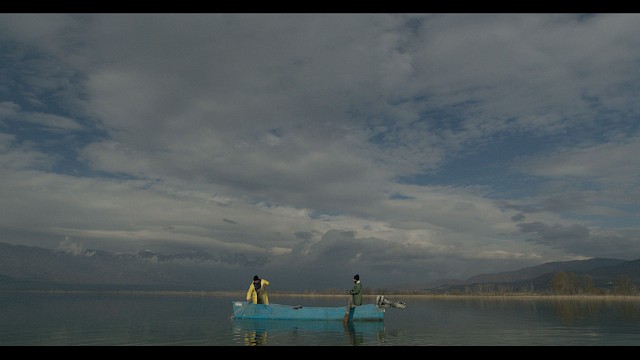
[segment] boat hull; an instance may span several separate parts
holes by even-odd
[[[343,320],[346,312],[346,306],[340,307],[310,307],[296,306],[277,304],[256,304],[239,301],[233,301],[233,318],[238,319],[260,319],[283,320]],[[353,309],[352,321],[382,321],[386,310],[374,304],[366,304],[358,306]]]

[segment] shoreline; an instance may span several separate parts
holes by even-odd
[[[549,294],[529,294],[510,293],[506,294],[381,294],[390,300],[407,299],[479,299],[530,300],[549,299],[559,300],[640,300],[640,295],[590,294],[563,295]],[[172,291],[120,290],[30,290],[0,289],[0,293],[39,293],[62,294],[129,295],[152,296],[201,296],[205,297],[216,296],[238,297],[244,299],[247,291]],[[316,298],[337,298],[348,297],[349,294],[294,293],[289,293],[269,292],[269,298],[303,297]],[[363,298],[371,298],[375,299],[377,295],[365,294]]]

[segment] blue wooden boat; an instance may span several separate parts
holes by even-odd
[[[347,306],[333,307],[312,307],[296,306],[277,304],[256,304],[240,301],[233,301],[233,318],[238,319],[259,319],[282,320],[335,320],[340,321],[344,320]],[[348,317],[353,321],[383,321],[385,312],[385,308],[381,307],[376,304],[364,304],[351,308],[354,312]]]

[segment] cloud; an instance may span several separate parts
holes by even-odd
[[[69,237],[65,237],[65,240],[60,242],[60,243],[57,250],[76,256],[78,255],[82,255],[84,252],[84,245],[81,243],[77,243],[72,241]]]
[[[16,104],[11,102],[5,101],[1,102],[0,103],[0,120],[1,120],[15,116],[15,115],[20,109],[20,107]]]
[[[626,253],[630,252],[635,253],[640,247],[637,240],[639,239],[637,231],[633,231],[632,236],[624,236],[606,231],[602,231],[598,229],[590,230],[585,227],[576,224],[569,226],[564,226],[557,224],[549,225],[537,222],[531,223],[523,223],[518,225],[523,233],[531,234],[533,236],[527,241],[548,245],[555,248],[566,250],[573,253],[581,253],[589,257],[601,257],[626,258]]]
[[[638,16],[634,14],[598,14],[586,18],[573,14],[0,14],[0,43],[4,49],[0,62],[0,163],[1,229],[15,241],[56,247],[62,238],[72,237],[89,248],[172,250],[197,249],[253,257],[265,270],[303,287],[311,279],[329,285],[358,272],[376,284],[465,276],[587,256],[640,257],[640,251],[615,251],[638,240],[638,114]]]
[[[4,179],[13,178],[14,174],[10,171],[19,171],[26,170],[27,176],[32,176],[34,173],[28,170],[39,169],[37,170],[50,169],[54,161],[54,156],[40,152],[35,149],[33,144],[17,144],[15,135],[0,132],[0,164],[8,171],[0,173],[0,177],[7,175]],[[11,186],[7,182],[6,186]],[[16,178],[20,178],[19,174]]]
[[[41,125],[48,128],[60,129],[69,130],[78,130],[82,128],[77,122],[71,119],[64,117],[50,114],[42,113],[26,113],[22,118],[23,120]]]
[[[565,149],[543,156],[526,159],[520,168],[537,176],[543,176],[553,178],[560,178],[571,177],[591,181],[603,187],[616,186],[634,186],[638,179],[637,175],[627,170],[640,167],[640,160],[634,155],[640,151],[640,141],[637,131],[624,137],[617,133],[615,138],[604,144],[592,143],[576,148]]]
[[[45,128],[63,130],[79,130],[83,128],[79,123],[72,119],[58,115],[39,112],[22,111],[19,105],[11,102],[2,102],[0,105],[0,120],[6,120],[23,121],[39,125]]]

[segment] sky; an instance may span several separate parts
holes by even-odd
[[[350,288],[353,275],[359,273],[364,286],[374,287],[448,279],[464,279],[478,274],[509,271],[550,262],[602,257],[634,260],[640,257],[640,14],[492,13],[323,13],[94,14],[62,13],[28,14],[0,13],[0,241],[67,251],[94,249],[121,252],[144,250],[173,253],[201,250],[224,255],[226,260],[212,265],[237,274],[244,289],[255,273],[272,282],[272,288],[327,286]],[[212,276],[212,282],[239,281]]]

